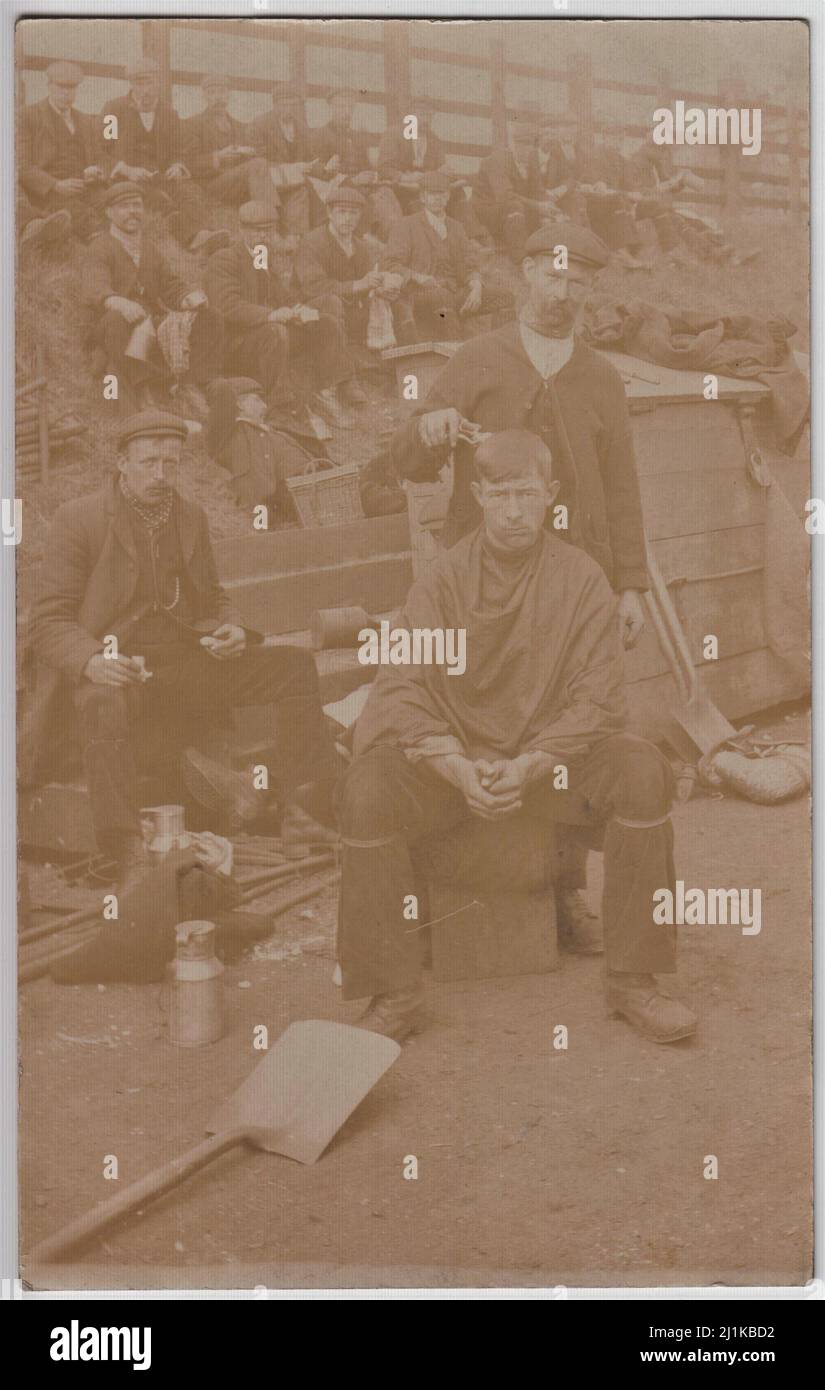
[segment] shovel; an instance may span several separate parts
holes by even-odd
[[[351,1113],[399,1055],[401,1048],[394,1040],[370,1031],[326,1021],[305,1021],[291,1024],[238,1090],[218,1107],[205,1127],[211,1137],[158,1168],[33,1248],[26,1267],[57,1259],[110,1224],[172,1188],[217,1157],[241,1143],[296,1159],[303,1164],[314,1164]]]
[[[672,710],[673,717],[703,754],[709,753],[720,745],[737,736],[737,732],[700,686],[683,630],[663,577],[648,546],[647,563],[651,584],[646,600],[661,649],[667,660],[677,688],[678,698]]]

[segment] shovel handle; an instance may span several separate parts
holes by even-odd
[[[208,1163],[214,1158],[243,1141],[246,1136],[245,1129],[235,1129],[215,1135],[154,1170],[113,1197],[97,1206],[33,1248],[26,1262],[28,1268],[37,1263],[50,1262],[66,1254],[78,1244],[101,1231],[113,1221],[135,1210],[147,1201],[176,1186],[185,1178]]]

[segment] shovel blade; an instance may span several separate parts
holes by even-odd
[[[352,1112],[400,1054],[400,1044],[375,1032],[327,1021],[301,1021],[289,1026],[238,1090],[213,1113],[207,1126],[208,1134],[242,1129],[248,1141],[267,1151],[276,1152],[306,1164],[314,1163]]]
[[[671,710],[673,716],[704,755],[729,739],[736,736],[736,730],[712,701],[708,695],[699,690],[690,700],[674,703]]]

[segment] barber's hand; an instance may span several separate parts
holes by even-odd
[[[482,287],[480,281],[474,280],[471,284],[467,295],[464,301],[460,307],[459,312],[462,315],[475,313],[480,309],[482,301]]]
[[[97,685],[120,687],[135,684],[141,684],[143,680],[143,671],[140,663],[134,662],[132,658],[123,656],[109,658],[100,652],[93,655],[86,664],[83,673],[84,677]]]
[[[55,183],[54,187],[57,192],[63,195],[70,194],[80,194],[84,189],[85,186],[83,178],[69,178],[67,179],[59,180]]]
[[[640,592],[630,589],[623,591],[620,595],[618,605],[618,613],[621,637],[624,648],[628,650],[633,648],[640,638],[645,627],[645,615]]]
[[[211,634],[203,637],[200,643],[207,651],[209,655],[218,660],[224,660],[238,657],[244,652],[246,644],[246,634],[242,627],[230,624],[223,624]]]
[[[105,307],[118,313],[129,323],[137,323],[148,317],[145,308],[139,303],[120,296],[109,296],[105,303]]]
[[[423,444],[428,448],[434,448],[447,443],[452,447],[456,444],[462,421],[462,416],[454,407],[441,410],[431,411],[421,416],[419,420],[419,435]]]

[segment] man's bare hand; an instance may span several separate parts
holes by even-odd
[[[100,652],[93,655],[86,664],[83,673],[84,677],[96,685],[119,687],[143,683],[143,666],[129,657],[107,657]]]
[[[283,306],[270,312],[268,319],[269,322],[284,324],[291,322],[295,316],[295,310],[289,306]]]
[[[462,422],[462,415],[453,407],[429,412],[419,418],[419,435],[423,444],[428,448],[434,448],[448,443],[452,447],[457,441]]]
[[[638,641],[645,627],[645,615],[640,593],[631,589],[623,591],[620,595],[618,605],[618,613],[622,643],[626,650],[632,649]]]
[[[510,814],[521,805],[521,799],[510,791],[497,794],[493,787],[485,786],[485,778],[482,769],[494,765],[482,763],[473,763],[468,760],[460,765],[458,786],[464,796],[467,806],[473,814],[485,819],[497,819]]]
[[[526,767],[518,761],[507,759],[497,760],[476,760],[475,765],[482,786],[500,805],[502,809],[513,810],[518,809],[522,803],[524,789],[528,779]]]
[[[232,659],[241,655],[246,648],[246,634],[242,627],[231,624],[223,624],[211,634],[202,638],[200,644],[207,650],[208,654],[218,660]]]
[[[482,300],[482,286],[480,280],[473,280],[470,285],[468,293],[459,310],[460,315],[472,314],[476,312],[481,308]]]
[[[67,179],[59,180],[55,183],[54,187],[57,192],[62,195],[72,194],[73,195],[81,193],[85,186],[83,178],[69,178]]]
[[[146,311],[142,305],[137,302],[118,296],[109,296],[105,302],[105,307],[118,313],[129,323],[138,323],[147,317]]]

